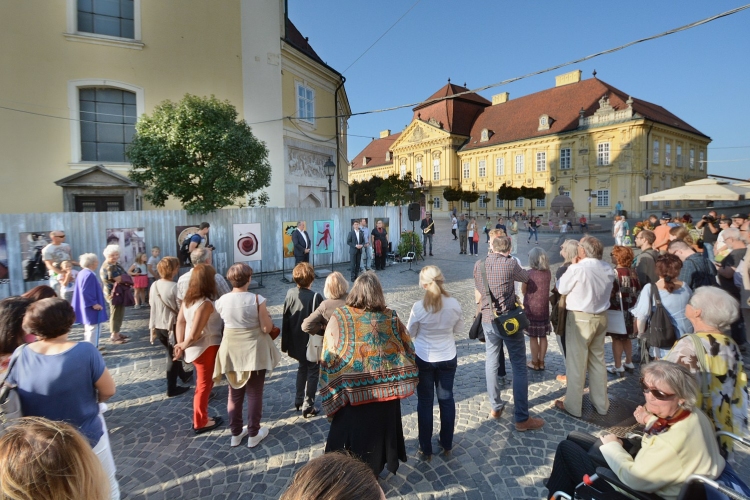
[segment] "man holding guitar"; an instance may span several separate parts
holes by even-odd
[[[424,255],[427,256],[427,244],[429,240],[429,255],[433,257],[432,248],[432,240],[434,232],[434,220],[433,220],[430,212],[427,212],[425,218],[421,222],[420,227],[423,232],[423,247]]]

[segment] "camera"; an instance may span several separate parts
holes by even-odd
[[[210,244],[205,247],[212,250],[212,251],[215,250],[215,246]]]
[[[705,222],[713,223],[717,220],[716,219],[710,215],[703,215],[702,218],[702,220],[707,221]]]

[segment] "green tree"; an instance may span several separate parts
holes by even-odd
[[[238,121],[237,109],[228,101],[221,101],[214,97],[200,97],[187,94],[178,104],[168,100],[158,105],[150,116],[143,115],[136,125],[136,134],[127,151],[128,158],[133,165],[129,178],[145,187],[145,198],[157,206],[163,206],[170,196],[179,200],[188,213],[206,213],[234,204],[266,204],[269,196],[262,190],[270,185],[271,169],[265,144],[253,135],[251,129],[244,120]]]
[[[398,206],[403,205],[411,201],[414,194],[416,194],[417,187],[412,188],[412,193],[409,193],[409,183],[412,182],[411,172],[407,172],[403,179],[397,174],[391,174],[383,180],[382,184],[375,189],[375,205],[384,205],[388,203]]]
[[[469,203],[469,207],[473,203],[477,201],[479,197],[479,193],[475,191],[462,191],[460,199],[461,201]],[[471,213],[471,208],[469,208],[469,216]]]
[[[520,194],[523,198],[531,200],[530,215],[533,216],[534,200],[543,199],[547,196],[543,187],[537,187],[531,188],[524,186],[520,188],[521,194]]]
[[[507,216],[510,217],[510,202],[522,196],[521,193],[521,188],[517,188],[510,185],[504,183],[497,191],[499,197],[503,200],[509,202],[507,208]]]
[[[450,203],[454,203],[460,201],[463,192],[460,187],[456,188],[448,187],[444,189],[443,194],[444,199]],[[449,210],[453,208],[452,206],[449,206]]]
[[[376,194],[377,190],[382,184],[384,180],[378,176],[374,176],[369,179],[361,181],[354,181],[350,184],[349,195],[353,205],[358,206],[372,206],[376,205]]]

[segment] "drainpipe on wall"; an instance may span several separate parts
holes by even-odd
[[[341,83],[337,87],[335,91],[335,109],[334,113],[335,117],[336,145],[337,168],[338,186],[340,186],[342,176],[341,172],[340,149],[340,136],[339,125],[340,121],[338,113],[338,93],[345,83],[346,79],[342,74],[341,77]],[[339,197],[337,206],[341,207],[341,201]],[[340,196],[340,190],[337,189],[338,196]],[[351,206],[351,199],[350,204]]]

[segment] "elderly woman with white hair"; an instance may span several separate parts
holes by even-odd
[[[416,389],[418,400],[417,404],[420,456],[429,461],[433,452],[432,448],[433,414],[434,397],[436,391],[440,412],[440,431],[439,444],[447,456],[452,448],[456,413],[453,386],[457,365],[457,356],[455,335],[463,331],[462,311],[459,302],[448,294],[444,286],[445,279],[440,269],[436,266],[429,265],[422,268],[419,278],[419,286],[425,290],[424,298],[413,305],[407,326],[410,335],[413,340],[416,353],[416,363],[419,370],[419,381]]]
[[[126,271],[119,263],[121,248],[117,245],[108,245],[103,251],[105,260],[100,269],[99,273],[103,286],[104,296],[109,306],[110,332],[110,341],[116,344],[123,344],[127,342],[128,337],[120,333],[125,311],[125,305],[114,305],[112,301],[112,292],[116,283],[122,282],[123,276],[128,275]]]
[[[737,320],[739,313],[739,303],[729,293],[716,287],[705,286],[696,290],[685,308],[685,315],[692,324],[695,333],[686,335],[676,343],[665,359],[684,366],[695,375],[700,387],[697,404],[706,414],[713,423],[717,431],[726,431],[739,435],[747,434],[748,404],[747,378],[738,346],[730,336],[724,333],[730,329],[731,324]],[[721,443],[722,453],[726,456],[731,449],[731,441],[723,437]]]
[[[104,307],[106,303],[102,288],[96,273],[99,263],[97,255],[92,253],[87,253],[79,256],[79,263],[82,269],[78,274],[73,292],[72,305],[76,315],[76,322],[84,325],[84,340],[91,343],[101,350],[105,348],[99,346],[100,330],[100,324],[109,318]]]
[[[523,304],[525,312],[530,324],[525,333],[530,339],[531,361],[527,362],[527,367],[536,371],[541,371],[545,369],[545,359],[547,348],[547,337],[551,331],[549,304],[551,273],[549,269],[549,261],[545,251],[540,248],[536,247],[529,250],[529,278],[527,282],[522,284]]]
[[[571,495],[585,474],[594,474],[597,466],[601,466],[603,461],[624,485],[638,492],[653,493],[664,499],[675,499],[690,475],[697,474],[724,482],[726,469],[727,476],[733,472],[721,455],[711,422],[695,405],[698,389],[695,379],[685,367],[666,361],[655,361],[642,367],[640,385],[645,398],[645,404],[636,408],[634,414],[636,421],[646,428],[641,440],[623,440],[612,434],[607,434],[598,439],[588,434],[574,432],[558,444],[550,477],[546,484],[551,494],[560,490]],[[599,480],[594,486],[601,490],[612,491],[612,486]],[[696,498],[689,495],[685,498]]]

